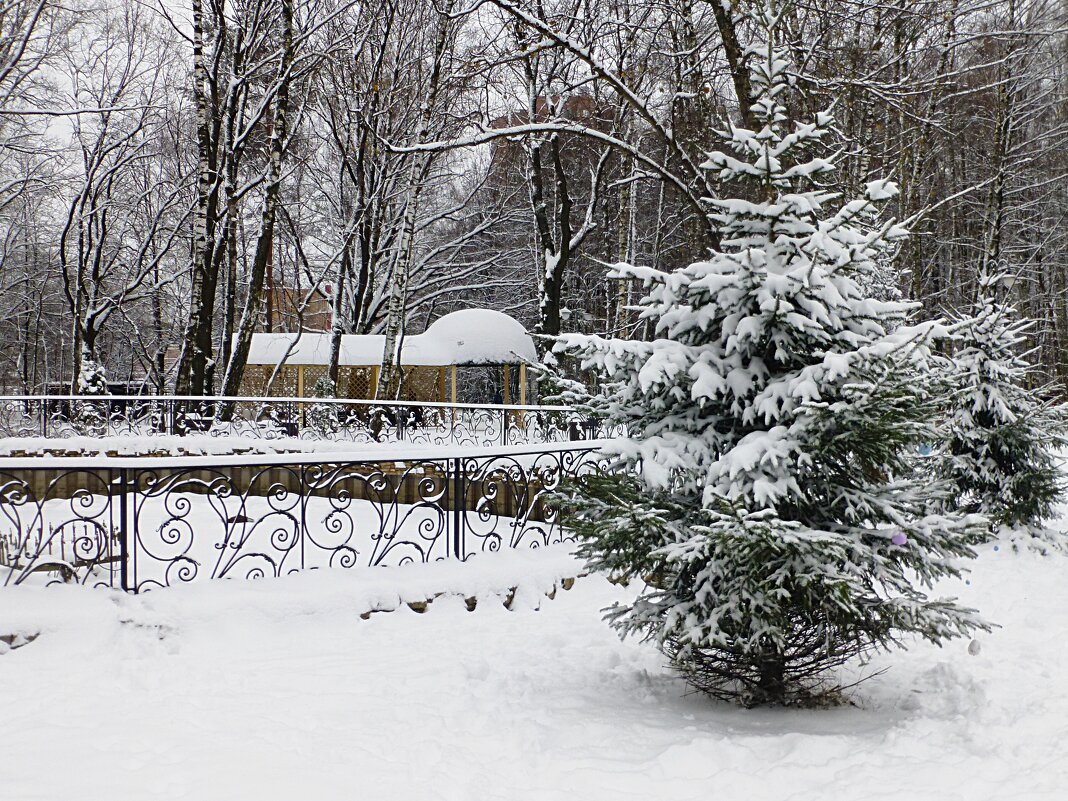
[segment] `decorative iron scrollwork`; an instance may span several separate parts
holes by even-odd
[[[569,539],[548,499],[563,478],[601,469],[596,451],[565,446],[526,453],[482,453],[457,458],[317,461],[303,454],[286,463],[181,458],[150,460],[142,466],[132,459],[114,467],[104,458],[99,467],[0,466],[0,582],[18,584],[40,577],[45,581],[78,581],[138,591],[210,578],[260,578],[309,569],[391,565],[468,558],[480,552],[544,546]]]

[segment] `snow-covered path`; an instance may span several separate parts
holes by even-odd
[[[1068,558],[1015,553],[985,549],[967,586],[952,588],[1005,628],[981,639],[982,651],[971,657],[962,641],[941,650],[924,646],[890,656],[891,669],[857,689],[854,707],[815,711],[743,710],[688,695],[652,647],[620,642],[599,620],[598,610],[626,591],[591,576],[549,602],[539,594],[575,568],[560,551],[490,557],[481,566],[440,564],[360,573],[318,572],[259,582],[212,582],[130,597],[105,591],[21,588],[0,591],[0,634],[42,630],[36,642],[0,655],[0,799],[371,799],[382,801],[529,799],[703,799],[785,801],[789,799],[1036,800],[1068,797]],[[481,604],[470,614],[459,595],[437,599],[425,615],[407,610],[359,618],[369,606],[395,605],[399,585],[412,598],[440,589],[480,592]],[[520,572],[528,574],[511,613],[490,598]]]

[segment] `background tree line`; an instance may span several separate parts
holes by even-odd
[[[252,331],[310,329],[332,310],[335,361],[343,333],[385,333],[388,347],[378,392],[396,392],[392,358],[404,334],[457,307],[480,305],[507,311],[536,331],[646,336],[630,309],[639,287],[607,277],[605,265],[622,261],[666,269],[685,266],[717,244],[705,199],[718,196],[716,176],[701,167],[726,119],[751,122],[746,0],[393,0],[93,0],[75,8],[49,0],[0,0],[0,362],[5,392],[71,387],[88,362],[103,364],[110,380],[194,394],[238,391]],[[902,187],[893,213],[914,231],[885,268],[882,291],[920,300],[931,317],[971,306],[980,274],[1007,273],[1016,279],[1003,289],[1036,324],[1029,336],[1045,380],[1068,381],[1068,290],[1065,248],[1068,8],[1057,0],[798,0],[784,25],[796,71],[792,114],[804,119],[834,103],[841,149],[835,185],[854,195],[873,177],[889,177]]]

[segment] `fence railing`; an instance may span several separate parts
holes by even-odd
[[[357,442],[400,441],[424,444],[478,445],[577,441],[606,435],[596,425],[573,408],[562,406],[514,406],[274,397],[88,396],[43,395],[39,396],[0,396],[0,437],[34,437],[55,438],[166,434],[184,435],[193,433],[271,439],[289,437]]]
[[[452,559],[464,560],[479,552],[542,546],[567,540],[556,509],[547,501],[563,479],[603,469],[595,441],[584,445],[512,446],[495,449],[454,449],[443,457],[389,456],[296,455],[224,457],[0,459],[0,585],[59,580],[138,591],[208,578],[277,576],[311,568],[373,566]]]

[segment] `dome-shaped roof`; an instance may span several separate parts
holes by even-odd
[[[408,366],[432,366],[498,364],[511,364],[536,361],[537,356],[533,340],[520,323],[503,312],[484,309],[465,309],[447,314],[430,325],[424,333],[404,337],[400,362]],[[257,333],[253,335],[247,363],[273,365],[283,360],[290,365],[327,365],[330,357],[330,333],[305,332],[301,333]],[[382,334],[370,335],[346,335],[342,337],[340,364],[354,366],[376,366],[382,363],[385,338]]]
[[[421,336],[451,354],[453,364],[497,364],[536,361],[537,356],[533,339],[519,322],[507,314],[494,310],[473,308],[453,312],[442,317],[431,324]]]

